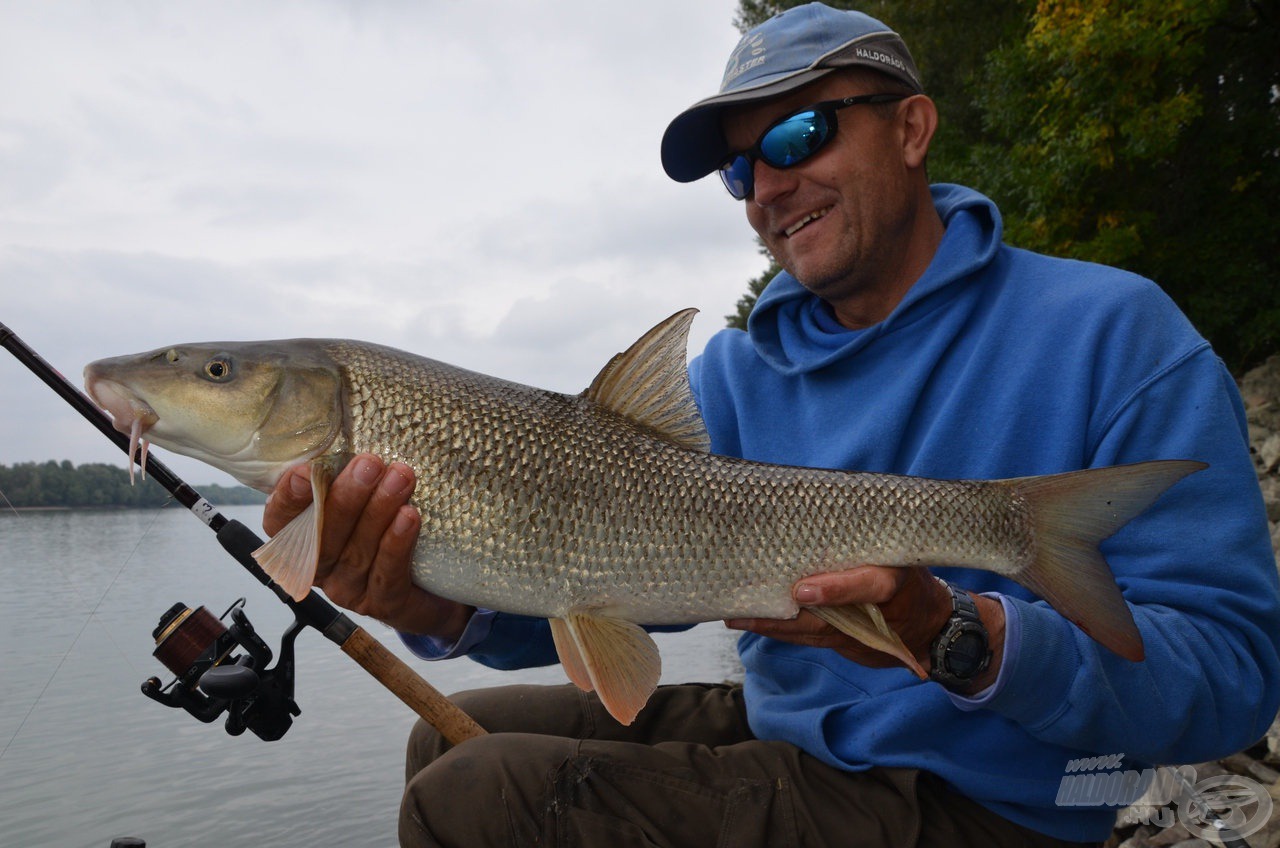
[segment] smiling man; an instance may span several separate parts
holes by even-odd
[[[726,167],[736,192],[748,190],[747,218],[773,256],[812,292],[833,306],[841,324],[855,329],[882,321],[925,271],[945,229],[933,205],[924,171],[928,147],[937,123],[937,114],[930,99],[891,93],[904,86],[891,84],[876,72],[843,70],[763,105],[741,106],[725,112],[722,119],[727,147],[740,151]],[[804,149],[807,166],[778,168],[752,149],[758,139],[768,141],[779,134],[819,135],[818,127],[826,127],[823,155]],[[766,167],[754,167],[762,158]]]
[[[1266,730],[1280,702],[1280,591],[1238,396],[1220,360],[1154,283],[1114,269],[1035,255],[1003,244],[1000,214],[991,200],[965,187],[929,184],[925,166],[938,115],[898,34],[868,16],[812,4],[784,12],[744,35],[717,93],[679,114],[662,139],[662,164],[673,179],[690,182],[716,172],[784,270],[760,296],[745,332],[722,331],[689,368],[714,452],[768,462],[958,479],[1008,478],[1159,459],[1195,459],[1211,466],[1180,483],[1102,545],[1145,643],[1145,660],[1125,659],[1104,649],[1033,593],[993,573],[948,567],[888,568],[862,563],[801,581],[792,592],[801,606],[875,603],[930,677],[921,681],[894,659],[850,639],[807,612],[790,621],[738,621],[744,684],[661,687],[630,727],[611,721],[597,699],[569,687],[504,687],[457,696],[490,735],[453,749],[421,723],[410,740],[400,834],[405,845],[820,846],[1052,846],[1099,842],[1110,832],[1115,806],[1058,806],[1059,790],[1073,763],[1100,757],[1127,769],[1216,758],[1248,745]],[[318,585],[337,602],[397,626],[409,646],[428,660],[465,655],[500,669],[555,662],[547,622],[464,607],[414,588],[407,569],[420,519],[407,502],[415,481],[406,467],[363,455],[329,489]],[[311,491],[301,468],[281,479],[263,522],[274,533],[306,505]]]

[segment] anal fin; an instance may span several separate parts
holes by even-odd
[[[310,505],[264,545],[253,553],[253,557],[267,575],[295,601],[301,601],[309,594],[314,583],[323,528],[324,503],[333,474],[332,465],[324,461],[313,461],[310,466],[313,499]]]
[[[872,648],[897,658],[921,679],[927,678],[927,674],[893,629],[888,626],[879,607],[871,603],[835,607],[804,607],[810,612],[845,634]]]
[[[551,620],[557,651],[571,681],[585,691],[595,691],[610,714],[625,726],[631,724],[658,684],[661,672],[661,662],[657,647],[650,636],[638,624],[584,612],[571,613],[564,618]]]

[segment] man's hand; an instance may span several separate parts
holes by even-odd
[[[432,595],[413,584],[410,578],[411,557],[420,527],[419,514],[408,502],[416,483],[412,469],[400,462],[387,465],[373,455],[363,454],[355,457],[331,484],[324,506],[324,524],[315,585],[337,604],[358,613],[376,618],[403,632],[456,639],[464,628],[474,608]],[[262,525],[269,536],[278,532],[312,501],[309,468],[304,465],[292,468],[282,476],[268,500]]]
[[[793,589],[793,597],[800,606],[840,606],[870,602],[879,606],[887,624],[898,633],[907,647],[926,671],[931,667],[929,648],[951,615],[951,600],[948,590],[924,568],[906,568],[865,565],[845,571],[820,574],[798,580]],[[791,643],[831,649],[853,662],[876,668],[902,666],[901,662],[846,635],[803,609],[796,618],[787,620],[742,619],[725,622],[730,628],[746,630]],[[969,691],[978,691],[994,681],[1002,654],[1004,630],[1003,606],[996,600],[976,596],[979,612],[989,632],[992,661],[987,670],[970,682]]]

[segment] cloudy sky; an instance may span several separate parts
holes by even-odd
[[[6,2],[0,4],[0,320],[76,382],[87,361],[187,341],[339,336],[380,342],[500,376],[560,391],[579,391],[606,360],[657,321],[685,306],[699,307],[690,349],[700,348],[764,264],[741,211],[713,178],[685,186],[667,180],[657,159],[661,132],[681,108],[713,91],[738,34],[732,25],[737,0],[560,1],[537,4],[480,0],[312,0],[308,2]],[[0,350],[0,464],[51,459],[124,464],[123,456],[6,353]],[[228,482],[212,469],[165,454],[163,458],[193,483]]]

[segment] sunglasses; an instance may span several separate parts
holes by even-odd
[[[758,159],[777,169],[785,169],[800,164],[819,151],[835,135],[837,127],[836,111],[850,106],[893,102],[904,99],[910,95],[882,93],[848,97],[816,103],[779,120],[768,127],[749,150],[730,154],[719,169],[720,178],[733,198],[743,200],[752,192],[754,183],[754,163]]]

